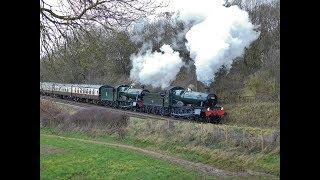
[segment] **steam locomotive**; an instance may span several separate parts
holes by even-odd
[[[40,94],[43,95],[70,100],[95,104],[105,106],[116,108],[153,114],[163,116],[169,116],[177,118],[181,118],[198,121],[215,123],[219,123],[222,117],[226,114],[222,106],[217,106],[218,99],[215,94],[198,92],[187,89],[177,86],[171,86],[159,92],[151,92],[143,87],[137,88],[127,85],[112,86],[106,85],[73,84],[66,84],[47,82],[40,82]]]

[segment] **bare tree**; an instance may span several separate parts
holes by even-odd
[[[40,3],[40,41],[41,51],[45,51],[45,54],[50,54],[55,46],[61,41],[67,40],[67,37],[72,36],[74,30],[80,30],[86,32],[92,27],[95,26],[101,27],[101,29],[113,31],[118,28],[127,28],[131,23],[139,18],[144,17],[154,12],[158,8],[164,5],[160,3],[155,3],[155,0],[56,0],[57,4],[53,4],[53,1],[41,0]]]

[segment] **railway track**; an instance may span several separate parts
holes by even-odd
[[[204,123],[202,122],[195,121],[188,119],[181,119],[169,117],[162,116],[139,112],[134,111],[117,109],[105,106],[98,105],[79,102],[63,99],[58,98],[54,98],[47,96],[40,96],[40,99],[49,100],[63,104],[66,104],[78,107],[85,108],[96,107],[110,110],[115,112],[122,113],[126,114],[132,117],[135,117],[143,119],[154,119],[170,121],[180,121],[187,122]]]

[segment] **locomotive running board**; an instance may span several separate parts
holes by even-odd
[[[134,107],[129,105],[130,106],[121,106],[119,105],[120,108],[123,108]]]
[[[171,115],[178,116],[194,116],[196,114],[191,113],[185,114],[171,113]]]

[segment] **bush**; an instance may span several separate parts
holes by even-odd
[[[64,109],[59,108],[56,104],[51,101],[41,101],[40,104],[40,126],[43,127],[56,127],[63,122],[67,115],[63,110]]]
[[[71,114],[63,109],[58,107],[55,103],[49,101],[41,102],[40,109],[40,126],[48,128],[55,128],[61,131],[76,131],[93,134],[110,134],[117,133],[121,139],[125,136],[125,129],[128,123],[129,117],[127,115],[109,111],[103,108],[93,107],[94,108],[81,109],[76,112]]]
[[[89,108],[80,110],[77,112],[73,114],[65,121],[65,125],[64,129],[67,130],[76,130],[87,133],[94,132],[100,134],[98,133],[103,133],[110,134],[117,133],[121,139],[122,138],[123,138],[125,134],[125,127],[126,127],[128,123],[129,117],[128,115],[118,113],[106,110],[107,109],[93,107],[95,108]]]

